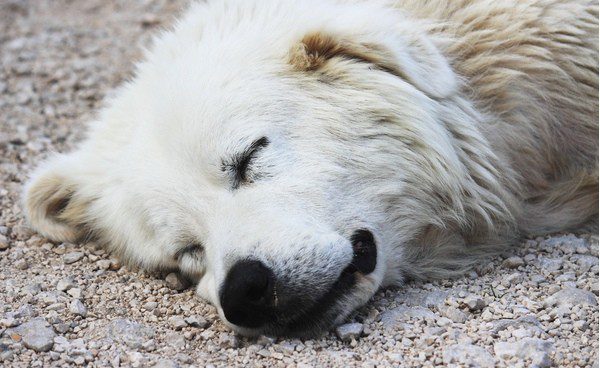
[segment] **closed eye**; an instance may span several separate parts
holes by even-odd
[[[248,175],[248,170],[253,160],[258,152],[269,144],[269,140],[265,137],[261,137],[253,142],[244,152],[233,157],[233,159],[228,163],[223,162],[222,169],[224,171],[229,171],[233,174],[232,185],[233,189],[237,189],[243,183],[249,182]]]

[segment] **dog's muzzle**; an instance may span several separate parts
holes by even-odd
[[[314,306],[284,305],[279,304],[276,285],[279,284],[273,271],[260,260],[245,259],[237,262],[229,271],[220,290],[220,302],[226,319],[236,326],[253,329],[260,328],[276,321],[278,315],[293,315],[299,310],[306,310]],[[358,230],[352,235],[351,240],[353,251],[353,258],[351,262],[342,272],[330,291],[324,293],[319,299],[330,299],[329,294],[338,294],[341,286],[345,289],[349,289],[354,286],[355,280],[353,276],[356,272],[366,275],[374,271],[377,263],[377,250],[373,235],[369,230]],[[294,300],[307,300],[301,295],[296,295]]]

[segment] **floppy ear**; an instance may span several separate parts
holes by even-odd
[[[35,229],[45,236],[53,240],[75,242],[82,234],[85,215],[89,202],[83,199],[79,192],[80,188],[76,157],[72,155],[57,155],[37,169],[25,187],[24,194],[24,204],[26,216]]]
[[[368,33],[364,35],[350,35],[344,36],[323,31],[308,34],[296,45],[292,49],[290,55],[290,61],[297,70],[315,71],[325,67],[329,61],[338,58],[371,64],[376,67],[404,79],[430,97],[439,98],[449,97],[457,88],[456,78],[446,59],[432,42],[425,35],[411,31],[395,29],[392,33]]]

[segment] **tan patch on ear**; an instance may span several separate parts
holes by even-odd
[[[353,42],[322,33],[317,32],[306,35],[299,44],[293,47],[290,56],[290,63],[294,66],[296,70],[305,71],[310,71],[319,69],[332,58],[337,57],[369,63],[373,64],[384,70],[394,72],[391,55],[383,49],[374,44]]]
[[[52,175],[46,175],[38,178],[27,188],[25,201],[28,217],[33,226],[44,235],[54,240],[67,241],[75,241],[81,234],[85,216],[85,212],[88,206],[86,201],[76,198],[76,194],[74,188],[65,183],[63,177]]]

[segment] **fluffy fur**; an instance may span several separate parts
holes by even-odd
[[[91,125],[87,138],[76,151],[55,156],[36,171],[25,190],[25,208],[30,221],[43,235],[56,240],[96,239],[126,260],[149,268],[177,268],[197,280],[199,294],[220,308],[218,294],[228,269],[239,259],[256,258],[270,267],[281,282],[277,291],[282,304],[295,302],[295,311],[259,331],[235,328],[243,333],[304,334],[319,331],[339,322],[383,285],[400,284],[408,278],[452,277],[525,234],[551,232],[579,226],[598,212],[598,7],[593,1],[523,0],[336,1],[216,0],[193,4],[174,29],[159,35],[137,70],[135,78],[123,86]],[[352,258],[351,234],[357,229],[368,229],[375,235],[379,262],[370,275],[358,275],[354,288],[326,306],[318,305]],[[243,177],[231,172],[232,162],[262,136],[270,142],[252,158]]]

